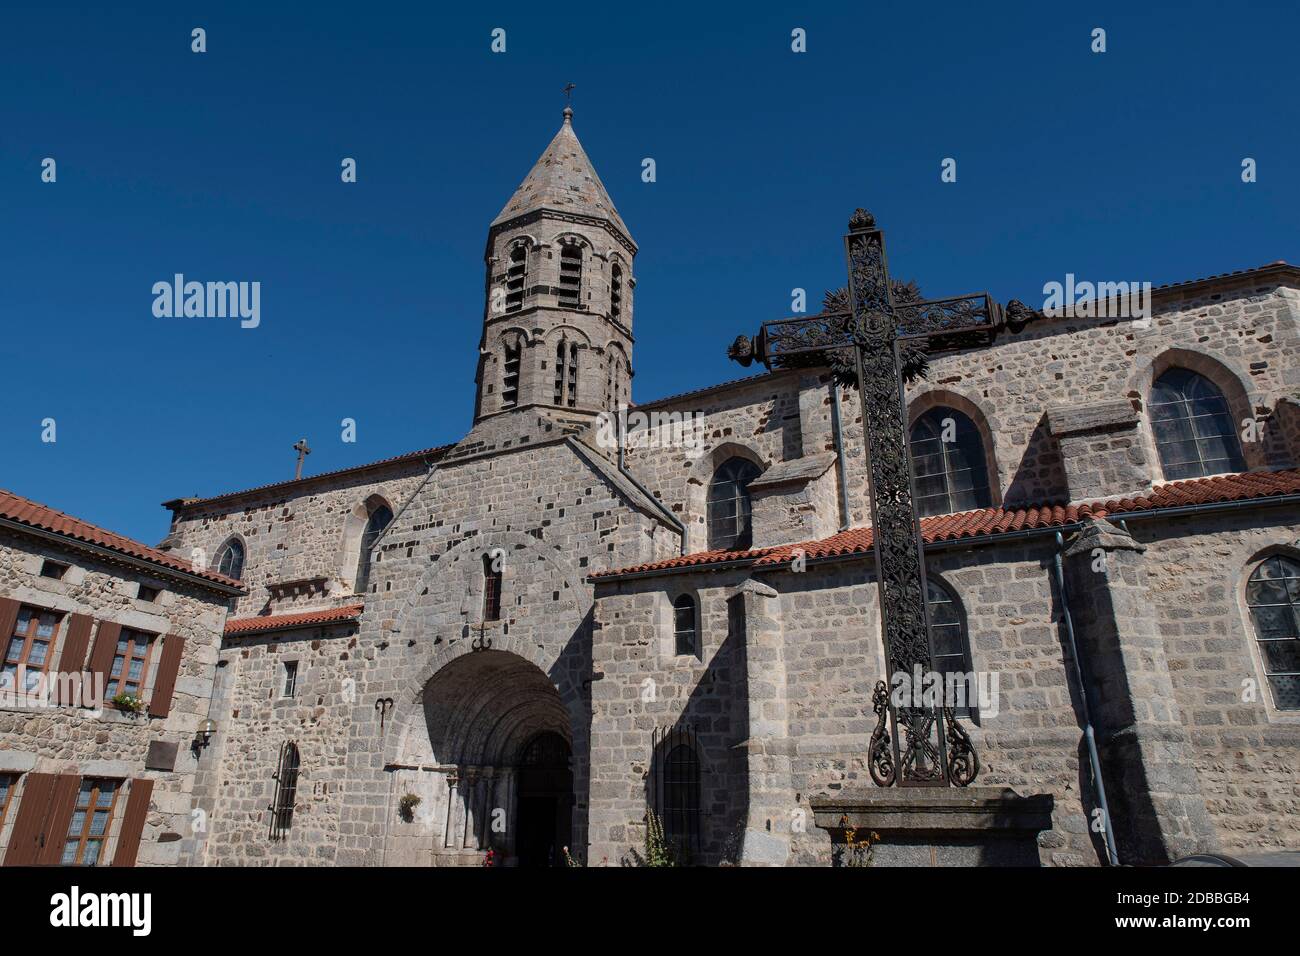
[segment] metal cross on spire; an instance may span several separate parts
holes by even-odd
[[[566,96],[566,106],[571,108],[571,100],[572,92],[576,87],[575,83],[570,82],[562,89]]]
[[[915,507],[914,478],[906,425],[904,383],[925,372],[926,353],[990,344],[1002,330],[1017,331],[1038,314],[1015,300],[1002,308],[985,293],[923,301],[911,286],[896,286],[888,271],[883,234],[871,214],[859,208],[851,219],[845,241],[849,283],[843,309],[833,308],[817,315],[765,322],[754,341],[740,335],[727,353],[743,366],[758,361],[769,367],[831,365],[840,381],[859,384],[869,471],[874,555],[888,681],[878,681],[872,700],[878,722],[869,744],[868,763],[873,780],[880,786],[966,786],[976,778],[980,764],[969,736],[954,717],[950,701],[917,700],[921,687],[896,702],[893,675],[931,674],[926,578],[920,523]]]
[[[295,473],[295,480],[300,479],[302,475],[302,470],[305,456],[311,453],[310,449],[305,438],[302,438],[292,446],[297,453],[297,459]]]

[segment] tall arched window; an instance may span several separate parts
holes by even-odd
[[[747,549],[751,543],[751,503],[748,491],[748,484],[761,473],[760,467],[745,459],[737,457],[726,461],[716,470],[709,488],[708,511],[709,546],[713,549]]]
[[[938,515],[989,507],[991,503],[988,469],[981,434],[969,417],[951,407],[936,407],[922,414],[910,428],[910,445],[916,477],[916,501],[920,516]]]
[[[499,621],[500,617],[502,578],[502,572],[500,568],[500,562],[503,558],[502,552],[498,548],[484,554],[482,559],[483,573],[483,622]]]
[[[516,337],[513,343],[506,343],[504,349],[502,400],[503,407],[509,408],[517,405],[518,397],[520,362],[520,356],[522,341]]]
[[[1300,710],[1300,562],[1286,555],[1275,555],[1262,562],[1250,577],[1247,586],[1247,601],[1253,621],[1256,639],[1275,706],[1278,710]]]
[[[245,561],[245,550],[238,538],[230,538],[219,549],[213,566],[218,573],[237,580],[241,579]]]
[[[1165,478],[1169,480],[1183,479],[1244,470],[1242,454],[1230,411],[1222,392],[1205,377],[1183,368],[1172,368],[1160,375],[1153,385],[1149,407],[1156,445]]]
[[[555,360],[553,400],[554,405],[563,405],[564,391],[566,378],[565,369],[567,354],[566,342],[562,338],[557,344]]]
[[[372,553],[376,542],[384,530],[392,520],[394,516],[390,508],[385,503],[377,503],[371,509],[360,544],[357,573],[354,585],[354,592],[358,594],[364,593],[368,588],[371,569],[374,558]]]
[[[583,260],[582,248],[575,244],[562,246],[560,254],[560,267],[558,299],[560,307],[576,309],[581,305],[582,270]]]
[[[683,594],[674,601],[674,642],[676,655],[697,655],[698,651],[696,602],[690,594]]]
[[[569,342],[562,338],[557,344],[554,375],[553,404],[561,406],[575,407],[577,400],[578,376],[578,347],[576,343]]]
[[[680,852],[689,852],[698,846],[700,825],[701,775],[700,762],[693,748],[685,743],[671,747],[665,754],[663,766],[661,818],[665,839]]]
[[[526,290],[528,258],[528,247],[522,243],[511,249],[506,284],[506,312],[518,311],[522,308],[523,300]]]
[[[966,633],[960,608],[954,596],[942,585],[932,578],[927,578],[927,601],[932,671],[939,674],[961,675],[956,684],[945,679],[945,689],[951,686],[963,689],[966,699],[958,706],[954,706],[956,716],[968,716],[976,710],[975,685],[966,683],[964,675],[973,674],[968,637]],[[945,698],[945,703],[953,706],[957,702]]]
[[[623,273],[619,262],[614,262],[611,267],[610,302],[610,317],[616,321],[621,320],[622,314],[623,282]]]
[[[275,782],[274,799],[271,809],[270,837],[273,841],[283,839],[291,827],[296,797],[299,767],[299,751],[294,742],[285,742],[282,746],[276,772],[273,778]]]

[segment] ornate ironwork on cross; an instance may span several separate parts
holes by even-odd
[[[739,336],[727,355],[746,367],[757,361],[769,368],[830,366],[839,384],[859,387],[869,470],[874,554],[886,664],[890,675],[932,671],[921,524],[915,508],[914,477],[906,425],[905,384],[926,374],[929,354],[988,345],[1003,331],[1017,332],[1042,314],[1013,299],[1003,308],[986,293],[926,300],[914,283],[901,283],[889,276],[883,234],[871,214],[859,208],[850,220],[845,242],[848,272],[848,288],[827,294],[820,314],[765,322],[755,339]],[[939,706],[913,697],[897,702],[889,681],[877,682],[872,705],[879,720],[869,743],[868,762],[873,780],[880,786],[967,786],[977,777],[980,763],[970,738],[946,701]]]

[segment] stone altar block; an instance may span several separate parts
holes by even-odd
[[[845,825],[856,828],[861,836],[871,832],[879,834],[872,858],[872,866],[1041,866],[1037,836],[1040,831],[1051,829],[1054,800],[1050,794],[1023,796],[1008,788],[986,787],[952,788],[881,788],[867,787],[811,798],[815,826],[828,831],[834,843],[843,843]]]

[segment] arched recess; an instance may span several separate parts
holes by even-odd
[[[696,458],[692,463],[687,477],[685,526],[688,552],[705,550],[708,546],[708,493],[714,474],[721,465],[732,458],[741,458],[749,461],[765,472],[771,463],[751,447],[735,442],[724,442]]]
[[[930,389],[916,396],[908,406],[908,430],[910,435],[912,427],[921,416],[937,408],[951,408],[966,416],[974,425],[980,436],[987,471],[991,499],[990,506],[997,507],[1002,504],[1005,484],[1009,483],[1010,477],[1003,475],[996,449],[997,418],[987,414],[983,405],[965,394],[950,388]]]
[[[1128,396],[1136,402],[1142,417],[1141,438],[1156,481],[1165,480],[1148,407],[1155,381],[1166,372],[1175,368],[1183,368],[1202,376],[1211,382],[1223,395],[1239,436],[1243,421],[1254,418],[1256,406],[1263,404],[1264,396],[1250,387],[1250,377],[1233,360],[1194,348],[1184,346],[1165,350],[1151,360],[1137,364],[1129,380]],[[1267,453],[1264,441],[1240,442],[1247,471],[1268,467]]]
[[[363,568],[363,547],[372,516],[383,513],[386,508],[390,521],[395,512],[391,503],[380,494],[372,494],[352,508],[344,520],[340,549],[335,564],[339,571],[340,580],[347,586],[356,590],[358,574]]]

